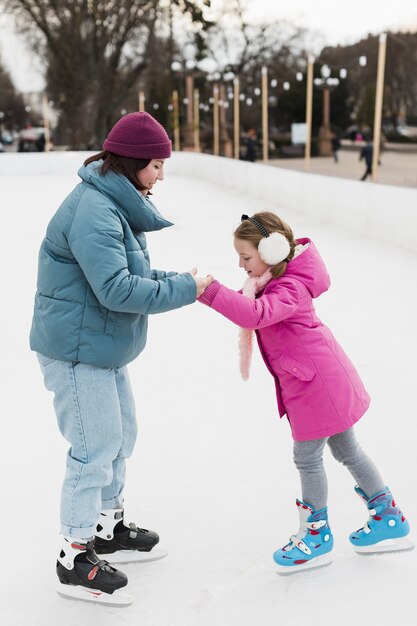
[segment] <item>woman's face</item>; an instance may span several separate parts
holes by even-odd
[[[248,241],[236,238],[234,240],[234,246],[239,256],[239,267],[241,267],[245,270],[249,277],[260,277],[270,266],[265,263],[261,258],[257,249],[253,244]]]
[[[142,195],[146,196],[152,189],[152,188],[158,180],[164,180],[164,159],[152,159],[146,167],[142,169],[137,172],[137,177],[142,186],[146,188],[141,191]]]

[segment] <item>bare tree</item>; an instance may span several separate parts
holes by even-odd
[[[9,72],[5,69],[0,60],[0,130],[3,126],[9,130],[16,130],[22,126],[23,126],[26,120],[26,114],[24,102],[22,96],[16,90],[11,79]]]
[[[165,3],[159,0],[54,0],[5,0],[6,7],[13,13],[21,31],[30,36],[34,50],[45,58],[48,96],[56,102],[62,113],[60,125],[69,137],[68,142],[74,147],[99,147],[109,129],[137,88],[138,80],[149,62],[149,51],[155,37],[155,26],[161,9]],[[197,2],[186,0],[172,0],[173,4],[189,14],[193,20],[203,20],[202,10]]]
[[[414,77],[417,60],[417,33],[388,33],[384,88],[384,117],[385,121],[391,120],[394,126],[406,114],[408,119],[414,123],[417,118],[417,83]],[[344,67],[348,69],[347,85],[353,118],[360,124],[372,127],[373,123],[378,49],[378,37],[370,36],[350,46],[326,47],[321,54],[321,60],[335,68]],[[358,60],[362,55],[368,59],[365,67],[359,67]]]
[[[270,64],[276,61],[278,56],[282,60],[285,56],[285,62],[291,62],[291,57],[295,57],[295,50],[300,48],[305,31],[283,20],[258,23],[249,23],[246,17],[247,2],[243,0],[233,0],[224,4],[223,9],[219,16],[217,26],[208,33],[208,47],[219,66],[233,66],[238,74],[243,74],[254,67],[265,63]]]
[[[282,107],[277,105],[279,95],[280,101],[288,97],[283,90],[283,83],[294,79],[297,72],[304,69],[306,55],[305,50],[306,44],[305,39],[308,34],[306,30],[284,20],[254,23],[247,20],[246,15],[247,3],[243,0],[232,0],[225,4],[216,24],[207,34],[207,46],[220,71],[230,70],[240,78],[241,96],[245,95],[241,108],[241,123],[243,127],[259,127],[261,116],[261,99],[259,94],[262,66],[267,65],[271,79],[276,79],[277,87],[270,90],[270,100],[276,104],[270,104],[270,114],[271,124],[277,126],[288,123],[288,114],[283,115]],[[304,95],[301,96],[302,105],[305,110]]]

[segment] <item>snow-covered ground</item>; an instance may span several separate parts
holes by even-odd
[[[251,380],[243,384],[238,374],[237,327],[200,304],[151,318],[147,350],[129,368],[136,398],[140,437],[133,457],[129,462],[126,495],[126,515],[140,525],[157,530],[170,556],[158,562],[124,566],[135,602],[130,608],[108,608],[61,599],[54,593],[60,483],[64,472],[66,444],[56,428],[51,397],[44,388],[36,359],[27,346],[35,287],[37,251],[49,218],[77,179],[71,169],[66,176],[0,175],[2,240],[1,251],[2,282],[1,331],[2,426],[0,468],[3,497],[1,512],[0,619],[5,626],[141,625],[149,626],[299,626],[304,623],[323,626],[415,624],[416,610],[417,551],[366,558],[354,555],[346,537],[367,519],[366,509],[353,492],[353,479],[327,454],[330,519],[336,542],[332,567],[288,577],[277,576],[271,554],[298,528],[295,498],[300,496],[297,474],[292,462],[292,442],[287,422],[277,418],[273,380],[255,352]],[[415,406],[417,334],[416,253],[363,237],[286,210],[273,201],[261,203],[242,188],[240,192],[227,190],[227,181],[221,179],[218,186],[182,175],[169,175],[169,164],[165,181],[156,187],[154,199],[161,212],[177,225],[147,237],[154,268],[184,271],[196,265],[202,274],[211,273],[231,287],[239,288],[244,278],[232,245],[232,233],[242,214],[266,208],[280,213],[292,226],[297,236],[311,236],[327,263],[334,285],[317,303],[318,315],[328,324],[359,369],[374,402],[356,430],[363,446],[375,460],[414,529],[417,525],[416,454],[417,431]]]

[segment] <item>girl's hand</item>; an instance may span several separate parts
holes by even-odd
[[[214,278],[213,276],[209,275],[205,277],[198,277],[197,274],[197,268],[193,268],[187,273],[190,273],[193,277],[196,283],[197,293],[197,298],[201,296],[204,292],[208,285],[212,282],[213,282]]]

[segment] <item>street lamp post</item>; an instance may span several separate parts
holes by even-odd
[[[227,110],[229,106],[228,98],[230,98],[230,93],[234,97],[228,85],[229,82],[235,79],[235,75],[231,70],[224,73],[217,71],[207,75],[207,80],[213,83],[213,94],[209,101],[213,108],[213,154],[217,156],[224,156],[230,158],[233,156],[233,148],[232,141],[229,135],[227,124]],[[228,93],[226,94],[226,88]]]
[[[315,60],[313,55],[309,54],[307,61],[307,81],[306,104],[306,131],[305,158],[305,163],[306,171],[310,171],[311,155],[311,145],[312,123],[313,88],[313,84],[314,64]]]
[[[323,114],[322,125],[319,130],[319,152],[320,156],[332,156],[332,134],[330,122],[330,91],[339,85],[339,79],[330,76],[331,72],[330,68],[326,65],[323,65],[321,69],[321,74],[322,78],[318,78],[314,79],[314,84],[323,91]]]
[[[233,81],[234,87],[234,158],[239,160],[240,154],[240,121],[239,92],[240,88],[239,83],[239,78],[235,77]]]
[[[186,151],[194,151],[194,123],[193,119],[194,115],[194,79],[192,71],[195,65],[192,61],[187,61],[184,66],[180,61],[173,61],[171,65],[171,70],[180,80],[184,78],[185,84],[185,96],[182,103],[186,105],[186,113],[183,148]],[[177,103],[173,102],[174,112],[179,117],[179,106],[180,102],[178,99]],[[178,126],[177,125],[174,118],[174,127]]]

